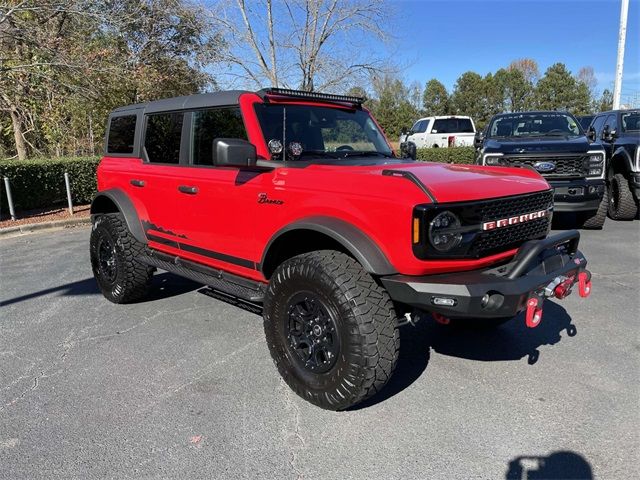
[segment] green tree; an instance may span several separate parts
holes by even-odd
[[[434,78],[427,82],[423,95],[423,103],[424,113],[429,116],[434,116],[450,114],[451,112],[450,99],[446,87],[441,82]]]
[[[598,100],[594,101],[594,106],[593,111],[597,113],[598,112],[610,111],[613,107],[613,95],[611,91],[606,88]]]
[[[576,80],[563,63],[556,63],[548,68],[543,76],[538,82],[535,89],[535,103],[537,108],[544,110],[566,109],[578,115],[590,112],[590,101],[589,88],[584,82]]]
[[[401,129],[410,127],[419,116],[419,112],[410,100],[410,88],[406,86],[402,80],[391,75],[386,75],[383,77],[373,79],[373,86],[375,97],[370,103],[369,107],[377,120],[389,138],[393,139],[400,133]]]
[[[481,76],[475,72],[468,71],[462,74],[456,82],[451,98],[453,110],[457,115],[467,115],[472,117],[477,125],[483,126],[487,116],[486,95],[485,82]]]

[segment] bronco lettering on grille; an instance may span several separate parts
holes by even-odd
[[[483,230],[491,230],[517,224],[522,223],[533,220],[546,217],[549,213],[545,210],[533,212],[507,218],[485,222],[481,225]]]

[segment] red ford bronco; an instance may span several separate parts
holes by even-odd
[[[426,311],[441,323],[463,320],[483,325],[497,325],[525,310],[525,324],[534,328],[541,320],[545,297],[564,298],[577,282],[581,296],[588,296],[591,286],[585,258],[578,249],[579,233],[572,230],[548,237],[553,209],[553,191],[538,173],[526,169],[426,163],[396,158],[379,125],[362,105],[361,98],[271,88],[257,92],[231,91],[169,99],[119,108],[109,116],[104,157],[98,167],[98,193],[91,207],[93,226],[90,243],[92,269],[103,296],[115,303],[133,302],[144,297],[155,269],[163,269],[207,285],[214,290],[261,307],[269,350],[282,377],[299,396],[323,408],[340,411],[379,392],[394,372],[399,350],[398,325]]]

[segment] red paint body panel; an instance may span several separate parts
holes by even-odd
[[[421,261],[414,256],[411,246],[412,213],[415,205],[430,203],[428,196],[417,186],[405,178],[381,175],[384,169],[399,169],[410,171],[432,192],[438,203],[469,201],[529,193],[549,189],[547,182],[535,172],[522,169],[419,163],[366,166],[313,165],[303,168],[284,167],[261,171],[227,167],[200,167],[150,164],[136,158],[104,157],[98,169],[98,190],[117,188],[123,190],[131,199],[141,220],[152,224],[151,231],[161,232],[159,237],[259,263],[269,242],[279,230],[295,222],[314,216],[332,217],[352,224],[373,240],[398,272],[407,275],[420,275],[477,269],[513,256],[515,249],[477,260],[441,260]],[[265,281],[260,271],[153,241],[148,244],[153,248],[250,278]],[[257,120],[253,106],[263,100],[255,94],[242,94],[239,101],[249,139],[256,147],[259,158],[268,159],[269,154]],[[180,185],[193,186],[199,190],[196,196],[177,191]],[[259,194],[267,194],[269,199],[284,201],[281,205],[258,202]],[[146,185],[141,188],[130,185],[132,179],[143,180]],[[318,105],[327,106],[327,103],[291,102]]]

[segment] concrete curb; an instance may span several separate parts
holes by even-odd
[[[14,235],[29,233],[37,231],[62,228],[74,226],[88,225],[92,222],[90,217],[83,217],[81,218],[74,218],[62,220],[45,222],[32,224],[28,224],[11,227],[0,228],[0,237]]]

